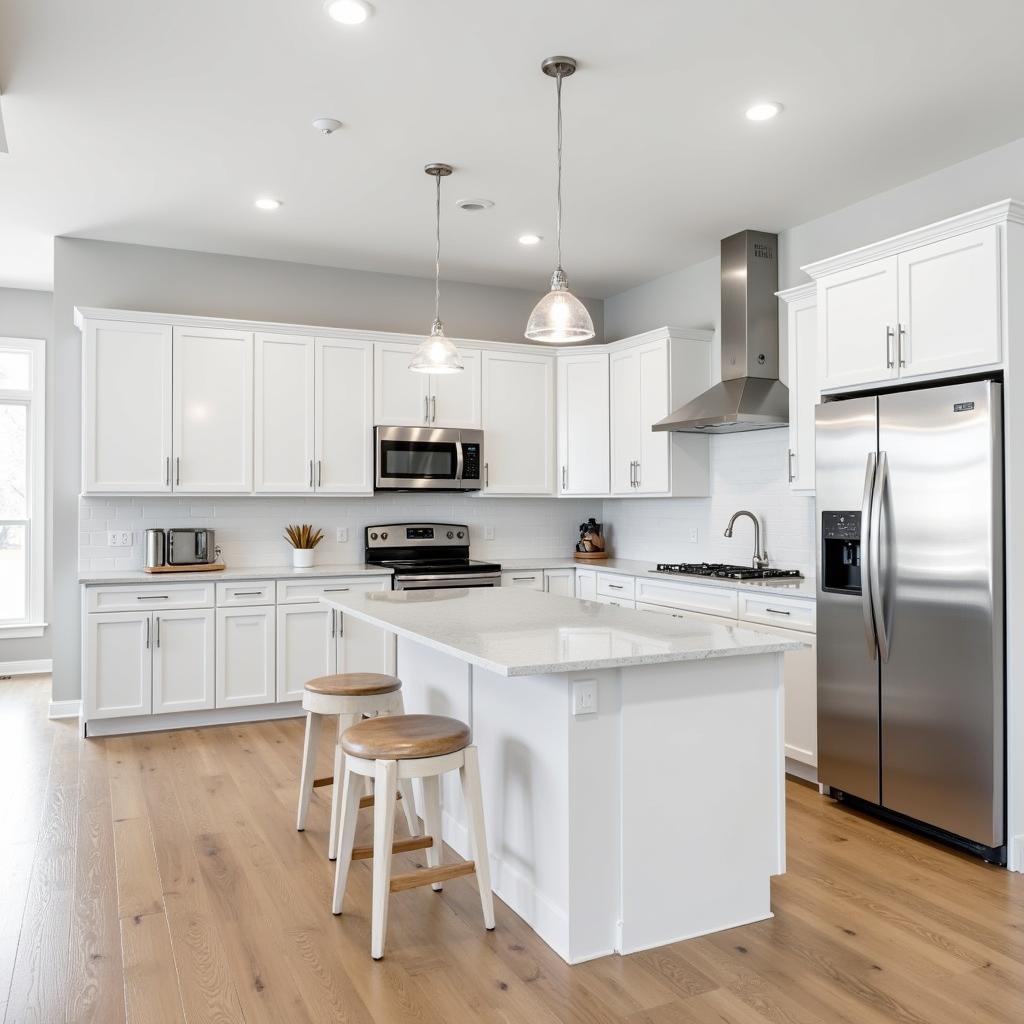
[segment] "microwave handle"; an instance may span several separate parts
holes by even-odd
[[[198,561],[203,562],[208,562],[208,534],[204,531],[198,531],[196,537],[196,556]]]
[[[464,462],[463,442],[457,441],[455,444],[457,458],[455,480],[463,480]]]

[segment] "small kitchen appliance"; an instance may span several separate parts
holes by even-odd
[[[166,565],[166,533],[163,529],[155,528],[145,530],[145,569],[154,569]]]
[[[167,531],[167,564],[174,566],[183,566],[213,564],[217,558],[214,540],[214,531],[209,529],[181,528],[172,528]]]
[[[501,568],[499,564],[470,560],[469,555],[469,527],[463,524],[411,523],[368,526],[365,531],[365,561],[369,564],[385,566],[394,569],[393,584],[395,590],[496,587],[501,585]]]

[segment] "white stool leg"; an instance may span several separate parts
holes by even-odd
[[[338,832],[340,828],[340,821],[339,814],[342,798],[342,786],[344,775],[344,752],[341,745],[341,738],[344,731],[359,721],[361,716],[350,714],[340,714],[338,720],[335,747],[333,785],[329,839],[329,859],[334,860],[337,856]]]
[[[307,712],[300,785],[296,828],[300,831],[304,830],[314,782],[316,753],[323,716],[312,712]]]
[[[477,748],[471,744],[464,750],[464,765],[459,769],[472,843],[473,856],[486,930],[494,930],[495,924],[489,867],[489,858],[486,837],[480,780]]]
[[[398,782],[398,789],[402,796],[402,806],[410,836],[418,836],[420,832],[420,827],[416,812],[416,808],[412,780],[404,779]],[[403,698],[399,690],[393,705],[394,710],[385,713],[389,714],[405,714]]]
[[[394,831],[397,773],[397,763],[393,760],[378,760],[376,764],[374,813],[372,915],[371,926],[371,957],[377,961],[383,957],[390,891],[392,848]]]
[[[343,901],[355,838],[362,778],[347,769],[338,787],[343,791],[340,814],[340,830],[333,897],[332,910],[334,914],[341,914]]]
[[[424,834],[433,837],[433,845],[426,850],[426,858],[429,867],[440,867],[442,855],[441,820],[441,797],[440,776],[435,775],[422,778]],[[436,893],[443,890],[443,883],[435,882],[431,887]]]

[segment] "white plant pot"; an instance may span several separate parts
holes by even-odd
[[[314,548],[305,549],[297,548],[293,548],[293,568],[311,568],[314,564]]]

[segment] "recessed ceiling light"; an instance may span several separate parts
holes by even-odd
[[[345,25],[358,25],[364,23],[373,12],[373,7],[365,0],[326,0],[324,7],[327,14],[335,21]]]
[[[254,202],[254,206],[260,210],[271,211],[278,209],[282,206],[282,202],[276,198],[270,197],[259,197]]]
[[[519,235],[518,240],[519,244],[525,246],[532,246],[537,244],[542,240],[542,236],[530,233]]]
[[[329,135],[336,131],[342,127],[342,122],[334,118],[324,117],[320,117],[313,120],[312,124],[315,129],[324,135]]]
[[[490,200],[481,198],[464,198],[456,201],[456,206],[461,209],[468,212],[477,212],[494,207],[494,202]]]
[[[776,102],[762,102],[751,105],[746,111],[746,118],[753,121],[764,121],[772,119],[780,113],[782,109],[782,105]]]

